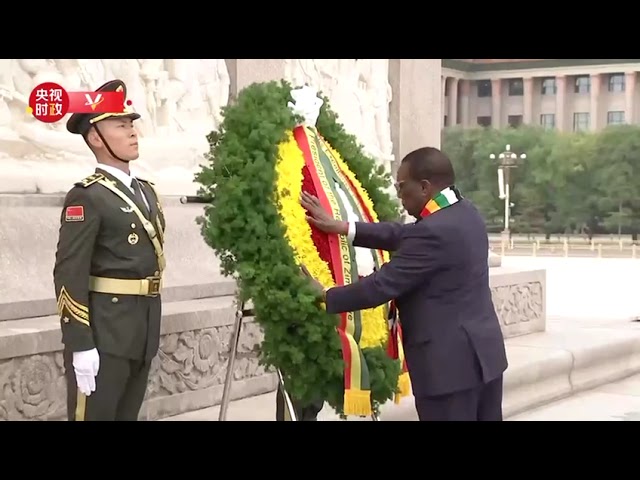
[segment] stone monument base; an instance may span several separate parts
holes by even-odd
[[[65,395],[61,357],[61,337],[56,310],[52,273],[63,195],[0,195],[0,294],[0,420],[49,420],[64,419],[66,414]],[[153,420],[220,404],[234,319],[233,303],[235,282],[220,275],[218,259],[203,240],[196,219],[204,211],[201,205],[181,205],[176,197],[165,197],[163,202],[167,219],[166,252],[168,263],[165,278],[161,348],[154,362],[141,419]],[[500,266],[490,270],[495,305],[507,338],[545,330],[545,272],[508,269]],[[241,334],[231,397],[236,399],[273,391],[277,384],[276,376],[259,364],[259,348],[263,335],[257,324],[248,318]]]

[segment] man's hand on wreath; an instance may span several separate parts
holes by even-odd
[[[311,275],[307,268],[301,263],[300,268],[303,274],[308,280],[312,289],[319,299],[323,301],[325,300],[325,295],[326,291],[323,285]]]
[[[319,201],[318,198],[303,191],[300,198],[300,203],[307,212],[306,218],[308,222],[316,227],[323,232],[335,234],[347,235],[348,231],[348,224],[347,222],[335,220],[322,206]]]

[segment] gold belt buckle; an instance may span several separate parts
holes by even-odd
[[[159,295],[161,286],[161,277],[152,276],[145,279],[149,282],[148,283],[149,287],[146,296],[153,297],[155,297]]]

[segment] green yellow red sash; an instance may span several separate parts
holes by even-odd
[[[344,373],[345,384],[344,415],[368,415],[372,414],[369,372],[357,339],[362,331],[359,312],[347,312],[340,315],[341,320],[338,329],[345,366]],[[319,144],[318,138],[313,130],[303,127],[296,127],[294,131],[294,136],[304,156],[306,165],[312,177],[319,201],[326,210],[332,212],[335,219],[346,219],[347,215],[340,202],[334,186],[335,176],[330,167],[330,160]],[[329,235],[328,239],[337,285],[347,285],[358,279],[354,250],[344,235]]]
[[[400,362],[401,369],[401,373],[398,380],[398,392],[395,396],[395,402],[398,403],[402,397],[409,395],[411,391],[410,380],[402,343],[402,330],[398,317],[397,310],[393,302],[389,302],[386,306],[385,313],[389,320],[389,329],[388,352],[389,355]],[[341,169],[339,165],[330,153],[325,141],[320,135],[316,135],[319,139],[320,147],[329,159],[331,168],[342,189],[350,193],[349,198],[355,210],[359,215],[362,221],[372,222],[373,218],[364,206],[366,204],[361,197],[359,192]],[[376,269],[380,269],[384,262],[383,254],[381,250],[375,250],[373,254]],[[315,137],[315,132],[311,131],[308,133]]]
[[[330,163],[331,171],[335,176],[343,190],[349,194],[348,197],[352,206],[357,213],[361,221],[372,222],[373,218],[371,214],[367,209],[359,191],[355,187],[351,181],[342,170],[336,160],[330,152],[324,139],[321,135],[317,135],[316,138],[322,151],[328,159]],[[381,250],[372,250],[374,262],[377,270],[384,264],[384,258]],[[311,135],[315,135],[315,132],[311,131]]]
[[[432,199],[427,202],[421,213],[421,218],[424,218],[433,214],[458,202],[463,198],[459,190],[454,186],[445,188],[441,191]]]

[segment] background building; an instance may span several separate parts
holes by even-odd
[[[458,59],[442,61],[442,95],[443,127],[461,124],[465,127],[492,126],[496,128],[526,124],[539,125],[564,131],[597,131],[611,124],[640,123],[637,88],[640,59]]]

